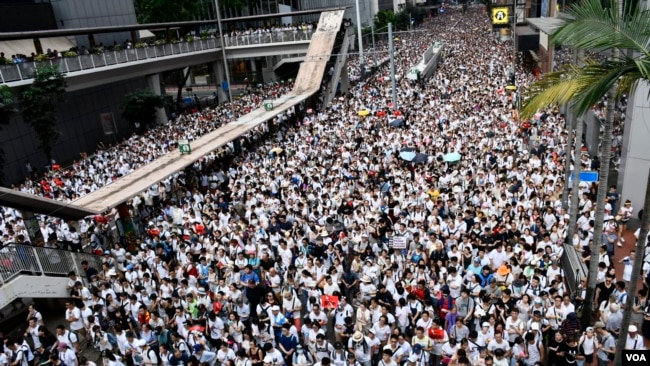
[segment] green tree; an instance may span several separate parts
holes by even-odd
[[[392,23],[395,27],[395,15],[392,11],[388,10],[383,10],[376,13],[374,17],[374,22],[375,32],[386,32],[388,23]]]
[[[5,85],[0,85],[0,131],[2,130],[2,126],[8,125],[11,121],[11,117],[15,112],[16,101],[12,92],[9,86]],[[4,151],[0,146],[0,185],[3,181],[4,175]]]
[[[584,115],[590,108],[605,97],[607,101],[607,108],[605,126],[601,144],[601,164],[596,209],[594,233],[601,233],[603,227],[605,199],[607,193],[612,139],[614,103],[621,94],[633,92],[640,81],[650,81],[650,12],[637,8],[620,10],[622,5],[616,0],[585,0],[566,11],[568,15],[551,37],[552,43],[568,45],[578,50],[610,51],[613,57],[603,62],[587,59],[581,67],[573,65],[559,71],[545,75],[542,80],[532,85],[522,115],[529,116],[539,109],[552,105],[570,104],[577,116]],[[598,261],[592,260],[590,264],[586,298],[583,314],[583,320],[590,321],[594,299]],[[646,207],[642,220],[640,238],[636,245],[637,256],[634,262],[632,273],[641,273],[650,212]],[[627,328],[630,322],[632,306],[625,307],[621,335],[618,340],[617,349],[623,349],[627,336]],[[601,244],[601,235],[594,235],[591,253],[597,253]],[[628,290],[631,299],[636,295],[637,281],[631,281]],[[615,366],[622,365],[621,352],[616,352]],[[645,206],[650,206],[650,190],[646,190]]]
[[[157,95],[147,89],[138,89],[125,95],[123,103],[123,111],[122,116],[128,121],[135,126],[140,125],[139,132],[140,132],[148,125],[156,121],[156,110],[165,106],[165,97],[161,95]]]
[[[23,120],[33,128],[39,141],[39,147],[47,157],[48,164],[52,159],[52,149],[54,144],[58,139],[61,134],[57,127],[57,105],[64,102],[67,83],[62,73],[58,71],[57,66],[51,66],[47,65],[36,69],[33,75],[33,82],[21,95],[20,100],[22,112]]]
[[[172,22],[197,20],[200,16],[202,10],[200,6],[202,4],[197,0],[135,0],[134,3],[137,19],[140,24]]]

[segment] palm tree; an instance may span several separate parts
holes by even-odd
[[[573,65],[556,72],[546,74],[542,80],[531,85],[521,116],[530,116],[540,109],[549,106],[570,104],[577,116],[583,115],[594,105],[605,98],[607,102],[607,111],[604,131],[601,143],[601,165],[596,207],[596,212],[592,253],[597,253],[601,244],[601,233],[603,228],[604,210],[611,156],[611,145],[613,125],[613,114],[615,102],[620,95],[634,91],[638,81],[650,81],[650,12],[637,8],[620,10],[619,0],[584,0],[567,11],[568,16],[561,18],[563,22],[552,34],[551,39],[554,44],[569,45],[577,50],[610,51],[613,57],[603,62],[586,58],[580,66]],[[590,264],[586,299],[583,314],[583,318],[590,322],[596,283],[597,261],[592,260]],[[635,260],[633,273],[639,273],[642,265],[645,239],[637,242],[637,253],[640,253]],[[623,327],[627,328],[631,313],[631,306],[625,308]],[[641,235],[645,235],[650,215],[644,212]],[[619,350],[625,341],[627,332],[623,331],[619,341]],[[636,290],[636,281],[630,283],[629,293],[634,295]],[[620,352],[617,352],[615,364],[621,364]],[[646,203],[650,199],[646,195]]]

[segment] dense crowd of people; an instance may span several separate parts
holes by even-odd
[[[540,111],[531,121],[518,121],[513,96],[505,88],[513,54],[510,43],[498,40],[480,9],[472,7],[465,15],[447,13],[420,28],[427,31],[401,34],[394,56],[403,74],[432,41],[431,34],[444,43],[444,58],[432,77],[418,84],[401,77],[398,84],[398,106],[391,106],[391,88],[384,67],[320,111],[289,110],[248,135],[240,146],[231,144],[222,152],[203,157],[189,168],[152,187],[127,203],[140,238],[131,249],[117,242],[109,247],[98,238],[93,220],[83,221],[75,238],[104,250],[100,269],[84,262],[83,273],[70,272],[64,324],[44,324],[40,313],[32,308],[25,337],[5,339],[4,355],[12,366],[27,362],[82,365],[86,345],[101,351],[105,365],[222,366],[414,366],[607,365],[615,353],[615,338],[628,331],[628,348],[643,349],[650,330],[647,288],[629,296],[624,290],[631,277],[631,252],[623,273],[615,272],[613,256],[620,231],[632,212],[631,204],[611,189],[607,210],[621,215],[607,222],[604,235],[608,238],[597,258],[601,271],[596,297],[599,321],[582,325],[577,317],[585,298],[584,283],[573,293],[567,289],[559,262],[570,218],[562,203],[564,164],[592,164],[589,155],[572,157],[565,144],[572,135],[565,129],[564,116],[556,110]],[[193,126],[208,130],[233,117],[207,110],[186,115],[158,134],[133,137],[143,145],[142,151],[110,149],[74,166],[70,184],[55,197],[69,200],[90,185],[113,179],[160,155]],[[583,185],[576,245],[585,260],[595,260],[596,253],[588,253],[595,209],[592,186]],[[44,241],[67,241],[76,228],[63,223],[42,228]],[[633,325],[620,330],[622,307],[634,306]],[[521,90],[535,77],[519,69],[515,78]],[[351,74],[359,73],[358,62],[351,61]],[[279,93],[289,91],[290,85],[272,87]],[[242,102],[254,108],[253,95]],[[126,218],[114,215],[110,218],[119,223]]]

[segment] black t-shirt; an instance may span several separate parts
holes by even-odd
[[[564,356],[559,360],[558,364],[567,366],[576,365],[576,357],[579,353],[578,345],[571,346],[564,341],[559,347],[558,352],[563,352]]]
[[[597,285],[597,288],[600,289],[600,290],[597,302],[598,305],[602,303],[604,301],[608,300],[610,295],[612,294],[615,289],[615,287],[612,283],[609,288],[605,286],[604,282]]]

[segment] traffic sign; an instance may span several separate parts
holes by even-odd
[[[580,173],[580,181],[582,182],[586,182],[591,183],[600,181],[599,180],[599,176],[598,172],[592,171],[586,171]],[[570,181],[572,181],[574,177],[573,171],[570,176]]]
[[[272,100],[265,100],[264,103],[264,107],[266,111],[270,111],[273,110],[274,107],[273,102]]]
[[[510,7],[496,7],[492,9],[491,19],[493,27],[502,27],[509,24]]]
[[[191,152],[191,150],[189,140],[185,139],[181,140],[178,140],[179,150],[181,154],[190,154]]]

